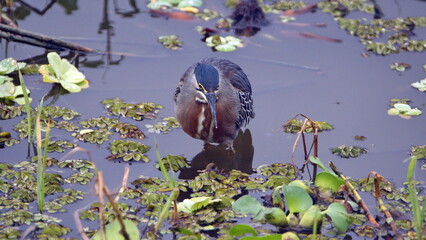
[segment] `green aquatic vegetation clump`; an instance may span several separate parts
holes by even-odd
[[[175,8],[194,7],[201,7],[204,1],[200,0],[154,0],[150,0],[147,6],[150,9],[159,9],[177,7]]]
[[[132,104],[126,103],[116,97],[115,99],[111,99],[103,100],[102,103],[104,106],[104,108],[108,110],[110,114],[117,116],[127,117],[132,118],[139,121],[145,119],[154,119],[160,110],[163,106],[150,102],[146,103],[142,103]]]
[[[162,44],[164,48],[174,50],[180,50],[182,47],[183,43],[179,38],[178,36],[174,35],[162,35],[164,36],[159,36],[157,41],[161,44]]]
[[[175,117],[167,117],[165,118],[164,118],[160,121],[156,121],[153,125],[151,124],[147,124],[145,125],[149,132],[154,132],[158,134],[161,133],[167,134],[173,129],[178,128],[181,126]]]
[[[59,141],[53,140],[49,140],[48,145],[47,151],[50,152],[57,152],[62,153],[66,151],[68,149],[77,147],[77,144],[67,141],[63,140],[64,141],[58,140]]]
[[[390,65],[390,69],[398,72],[405,72],[403,71],[407,70],[411,68],[411,65],[406,63],[400,62],[395,62]]]
[[[196,12],[195,15],[196,16],[201,19],[205,21],[208,21],[213,19],[218,18],[220,17],[220,13],[217,12],[213,10],[207,9],[203,9],[203,10]]]
[[[283,125],[283,130],[285,131],[283,132],[296,134],[296,133],[300,132],[301,129],[303,125],[303,121],[301,120],[292,119],[292,120]],[[320,121],[315,121],[315,125],[317,126],[318,132],[334,130],[333,126],[326,122]],[[304,133],[312,133],[314,129],[312,126],[312,123],[309,121],[305,124]]]
[[[41,113],[41,117],[44,119],[50,118],[52,119],[56,119],[61,118],[66,121],[71,120],[81,115],[81,114],[73,110],[67,108],[55,106],[45,106],[44,108],[43,106]]]
[[[12,104],[15,102],[22,105],[25,104],[25,100],[23,96],[23,90],[22,85],[14,85],[13,78],[6,75],[16,71],[24,67],[25,67],[26,63],[18,62],[12,58],[7,58],[0,61],[0,101],[7,104]],[[30,91],[25,87],[26,92],[29,93]],[[31,98],[28,99],[31,101]]]
[[[143,140],[145,137],[144,133],[135,125],[126,123],[124,123],[118,122],[120,123],[113,124],[108,128],[112,129],[120,134],[120,138],[132,138],[140,140]]]
[[[418,146],[412,146],[411,149],[410,155],[415,157],[419,160],[424,159],[426,159],[426,145],[420,145]]]
[[[101,117],[97,118],[91,118],[87,120],[81,121],[78,123],[84,128],[92,128],[96,127],[101,128],[109,128],[112,124],[116,124],[120,122],[119,121],[118,119],[104,117]]]
[[[209,36],[205,41],[207,45],[208,46],[213,48],[214,50],[224,52],[228,52],[235,51],[237,48],[242,47],[242,40],[238,38],[232,36],[228,36],[224,37],[217,35],[212,35],[214,36]]]
[[[24,105],[12,106],[5,105],[0,103],[0,120],[6,120],[14,118],[18,116],[21,116],[25,111],[25,107]]]
[[[178,155],[169,154],[161,159],[166,169],[169,171],[177,172],[185,168],[189,168],[190,167],[185,157]],[[160,169],[160,164],[158,163],[155,165],[157,169]]]
[[[416,108],[412,108],[411,106],[406,103],[396,103],[388,110],[388,114],[391,115],[398,115],[402,117],[404,117],[417,116],[422,114],[422,111]]]
[[[93,144],[101,144],[107,141],[109,141],[109,136],[113,134],[106,129],[84,129],[77,132],[75,132],[71,134],[72,136],[81,141],[89,142]]]
[[[149,158],[144,154],[149,151],[150,148],[144,144],[132,141],[122,140],[116,140],[111,143],[111,144],[109,148],[112,154],[107,157],[107,159],[121,159],[125,161],[131,161],[129,160],[139,161],[141,160],[145,162],[150,162]]]
[[[417,82],[412,83],[411,86],[418,89],[421,92],[426,92],[426,78],[423,79]]]
[[[332,153],[336,155],[338,155],[343,158],[355,158],[359,156],[359,155],[366,154],[368,150],[362,147],[349,146],[343,145],[336,148],[331,149]]]
[[[426,17],[410,17],[390,19],[369,19],[365,18],[357,19],[351,19],[346,17],[350,12],[359,11],[369,14],[380,15],[374,3],[365,0],[349,1],[341,1],[333,0],[331,1],[322,1],[318,3],[318,7],[324,12],[331,13],[339,24],[341,29],[345,30],[350,34],[359,38],[361,43],[365,45],[366,50],[381,55],[386,55],[406,51],[413,52],[411,51],[423,52],[426,48],[426,40],[422,39],[415,39],[415,31],[420,28],[426,27]],[[385,41],[381,40],[384,35],[386,37]]]
[[[11,134],[9,132],[0,132],[0,148],[9,147],[14,145],[20,143],[20,141],[16,139],[11,138]],[[0,130],[1,131],[1,127]]]

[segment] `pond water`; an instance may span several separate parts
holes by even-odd
[[[327,27],[297,26],[282,24],[276,15],[268,15],[272,23],[250,38],[243,38],[244,47],[230,53],[214,52],[201,41],[201,36],[194,30],[196,26],[214,27],[215,20],[206,22],[201,20],[185,21],[150,16],[143,1],[136,1],[137,9],[132,8],[131,1],[76,1],[78,8],[68,12],[57,3],[42,16],[33,12],[18,22],[21,28],[55,37],[98,50],[112,52],[107,54],[88,55],[80,64],[80,69],[90,82],[90,87],[79,93],[60,96],[55,105],[70,108],[82,114],[81,120],[106,115],[101,100],[117,97],[129,103],[152,102],[165,106],[158,117],[174,116],[173,94],[181,76],[188,66],[205,57],[214,56],[228,59],[240,65],[251,80],[256,118],[249,124],[254,152],[252,163],[249,159],[244,166],[229,166],[250,169],[265,164],[291,162],[291,154],[296,135],[284,133],[279,127],[300,112],[316,121],[325,121],[333,125],[334,130],[319,134],[319,156],[323,162],[333,161],[344,174],[353,178],[364,178],[371,171],[376,171],[399,186],[405,180],[408,163],[403,161],[409,156],[411,146],[426,144],[425,114],[409,119],[388,115],[389,100],[393,98],[408,98],[412,100],[411,105],[424,111],[425,95],[409,85],[426,77],[422,67],[426,62],[425,53],[401,53],[384,57],[371,54],[367,57],[361,54],[367,52],[357,38],[340,29],[331,15],[319,11],[296,16],[296,23],[325,23]],[[184,155],[189,161],[198,155],[203,147],[203,143],[188,136],[179,128],[166,135],[149,133],[144,124],[153,124],[153,120],[136,121],[122,120],[137,125],[148,137],[142,142],[152,147],[156,136],[161,155],[170,154]],[[89,149],[99,169],[107,176],[106,184],[115,191],[121,184],[124,164],[104,159],[109,153],[107,144],[99,146],[79,142],[80,146]],[[381,6],[386,18],[424,15],[425,2],[416,0],[394,1],[380,0],[376,2]],[[19,61],[44,53],[43,49],[16,43],[9,43],[7,48],[2,40],[0,58],[13,57]],[[131,167],[129,179],[134,179],[140,175],[161,177],[161,173],[155,167],[155,153],[152,149],[148,154],[152,163],[133,163]],[[50,88],[50,84],[43,83],[40,76],[27,76],[25,80],[34,100],[33,107]],[[332,154],[330,149],[343,145],[365,147],[369,152],[357,158],[345,159]],[[20,161],[26,157],[26,145],[21,144],[0,150],[2,162]],[[178,51],[165,50],[157,41],[157,36],[177,34],[183,42],[183,49]],[[226,14],[231,14],[232,10],[225,8],[222,1],[205,1],[205,7]],[[302,31],[342,40],[338,43],[299,36]],[[401,73],[390,70],[389,65],[395,62],[404,62],[412,65],[411,69]],[[296,163],[300,166],[304,160],[300,145],[295,154]],[[425,38],[425,28],[417,32],[419,40]],[[4,121],[3,129],[10,129],[14,122]],[[425,172],[419,170],[418,180],[426,180]],[[63,132],[54,132],[52,137],[62,139]],[[366,136],[364,141],[353,140],[356,135]],[[78,208],[94,200],[86,199]],[[110,30],[99,29],[109,23]],[[45,1],[36,1],[42,7]],[[61,153],[53,156],[60,159]],[[66,139],[74,140],[69,134]],[[78,154],[75,158],[86,156]]]

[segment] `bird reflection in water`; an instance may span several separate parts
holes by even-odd
[[[267,20],[263,11],[256,0],[240,0],[235,9],[233,13],[230,17],[233,21],[232,26],[236,35],[248,36],[252,36],[256,34],[262,27],[269,25],[270,22]]]
[[[247,129],[245,131],[239,130],[237,137],[234,141],[234,153],[229,152],[224,145],[215,146],[211,145],[209,148],[201,150],[191,161],[191,167],[186,169],[182,169],[178,179],[193,179],[203,170],[211,170],[223,173],[229,172],[234,169],[246,173],[250,174],[253,172],[252,165],[254,153],[254,148],[252,142],[251,130]]]

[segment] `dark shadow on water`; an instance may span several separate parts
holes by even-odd
[[[179,179],[193,179],[198,175],[200,171],[215,165],[215,169],[219,172],[228,172],[234,169],[250,174],[253,172],[252,165],[254,153],[254,148],[252,142],[252,138],[250,130],[248,129],[244,131],[240,130],[237,137],[234,142],[235,153],[232,153],[228,150],[226,150],[226,146],[211,146],[205,150],[204,149],[193,158],[191,162],[191,167],[186,169],[182,170],[179,176]]]

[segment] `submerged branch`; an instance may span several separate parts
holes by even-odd
[[[95,50],[76,44],[57,39],[52,37],[36,33],[21,29],[8,26],[4,24],[0,24],[0,37],[4,38],[8,40],[13,41],[24,43],[32,45],[49,49],[60,49],[62,50],[67,49],[75,51],[88,52],[95,52]]]

